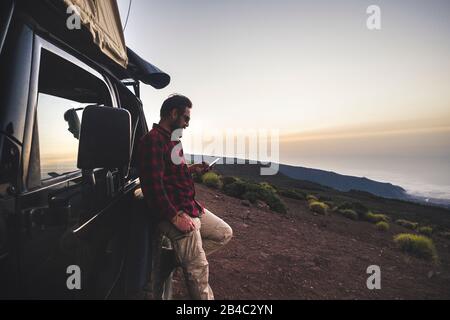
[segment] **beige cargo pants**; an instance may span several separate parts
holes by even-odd
[[[200,300],[213,300],[214,296],[211,288],[209,284],[209,265],[206,256],[216,251],[229,242],[232,237],[233,232],[230,226],[224,221],[205,208],[204,213],[200,218],[192,218],[196,227],[192,232],[185,234],[176,229],[169,221],[162,221],[158,226],[161,232],[170,239],[177,259],[183,270],[187,286],[191,299]]]

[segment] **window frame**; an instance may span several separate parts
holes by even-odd
[[[118,108],[117,96],[109,80],[104,74],[92,67],[86,62],[65,50],[60,48],[39,36],[35,34],[34,38],[32,79],[34,79],[33,83],[30,88],[30,102],[27,115],[25,134],[28,132],[28,138],[23,140],[25,149],[23,155],[23,184],[25,187],[25,193],[28,193],[28,177],[30,173],[31,166],[29,166],[31,146],[33,142],[33,129],[36,119],[38,103],[39,87],[39,77],[41,69],[41,60],[43,49],[55,55],[77,67],[82,69],[103,82],[109,93],[111,102],[113,108]],[[41,181],[40,186],[29,190],[33,193],[37,191],[53,187],[61,184],[70,182],[81,178],[82,174],[80,168],[72,172],[56,177],[51,177]],[[40,162],[40,153],[39,160]]]

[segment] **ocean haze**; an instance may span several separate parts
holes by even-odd
[[[446,127],[442,130],[421,130],[417,128],[393,133],[388,130],[386,134],[356,136],[337,134],[335,139],[331,134],[321,138],[291,140],[287,139],[281,140],[280,151],[280,162],[288,164],[332,171],[343,174],[367,178],[383,182],[389,182],[405,188],[409,194],[441,199],[450,199],[450,131]]]
[[[372,157],[360,157],[352,156],[327,158],[326,156],[318,157],[299,157],[297,154],[294,159],[283,162],[292,165],[331,171],[341,174],[359,177],[364,177],[381,182],[388,182],[403,187],[409,194],[424,197],[450,200],[450,164],[448,158],[441,159],[437,158],[430,158],[416,159],[413,161],[407,157],[403,158],[381,157],[375,159]]]

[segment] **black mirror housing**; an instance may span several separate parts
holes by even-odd
[[[131,118],[130,114],[127,110],[109,107],[89,106],[84,109],[81,127],[77,168],[85,170],[92,170],[98,168],[106,168],[110,169],[117,168],[124,168],[129,166],[131,151]]]

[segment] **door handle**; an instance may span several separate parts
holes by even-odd
[[[70,199],[77,194],[72,194],[72,195],[64,197],[60,195],[58,196],[51,196],[49,199],[49,206],[47,218],[47,224],[54,226],[63,226],[67,227],[69,220],[71,216],[71,206]]]
[[[31,238],[32,236],[32,231],[35,226],[39,227],[40,230],[44,229],[44,221],[45,219],[44,215],[44,211],[49,208],[47,207],[37,207],[33,208],[22,210],[22,222],[24,226],[27,236]]]

